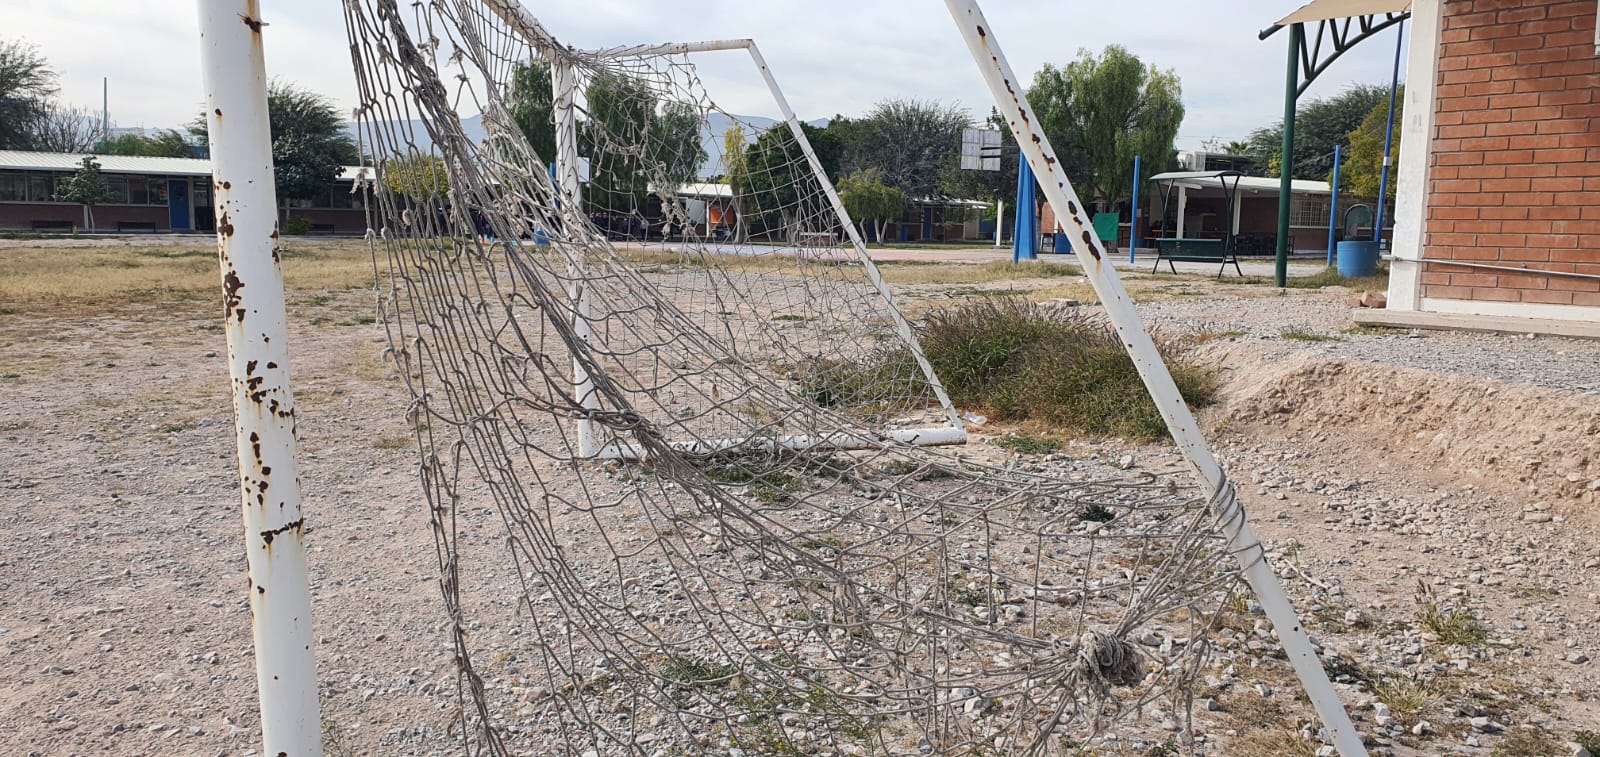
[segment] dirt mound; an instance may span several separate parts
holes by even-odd
[[[1469,483],[1481,489],[1516,496],[1535,505],[1550,505],[1570,516],[1581,513],[1592,522],[1600,519],[1592,505],[1600,500],[1600,397],[1327,357],[1295,350],[1264,352],[1220,344],[1213,354],[1224,367],[1224,383],[1216,405],[1206,414],[1214,427],[1264,439],[1288,436],[1327,462],[1370,475],[1384,468],[1404,467],[1437,481],[1441,487],[1459,488]]]

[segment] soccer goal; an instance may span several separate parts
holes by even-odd
[[[1246,582],[1266,609],[1341,755],[1363,753],[1233,494],[1093,235],[1083,228],[1076,250],[1185,455],[1195,464],[1198,484],[1063,457],[1024,467],[984,449],[966,449],[963,422],[828,180],[825,166],[751,41],[652,45],[585,51],[566,46],[511,0],[345,0],[361,147],[370,160],[370,234],[389,358],[407,386],[459,687],[456,747],[468,754],[1042,754],[1192,746],[1191,697],[1213,657],[1208,633]],[[280,278],[267,244],[273,218],[266,142],[260,20],[244,2],[202,14],[227,295],[247,528],[253,590],[266,753],[315,754],[319,746],[298,493],[281,475],[293,469],[292,403],[287,384]],[[957,20],[1058,215],[1073,229],[1087,224],[1046,140],[1029,131],[1026,103],[976,5],[950,0]],[[723,104],[702,60],[745,51],[775,117],[742,117]]]

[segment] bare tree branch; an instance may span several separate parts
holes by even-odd
[[[79,153],[88,151],[101,136],[101,122],[90,109],[78,106],[72,106],[53,100],[46,103],[33,137],[34,149],[47,152]]]

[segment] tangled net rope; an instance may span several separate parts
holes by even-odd
[[[408,386],[459,676],[466,753],[753,754],[1052,753],[1108,737],[1115,722],[1157,741],[1188,733],[1189,696],[1206,655],[1205,630],[1238,581],[1214,518],[1190,486],[1060,458],[1033,470],[917,446],[891,431],[961,426],[870,260],[855,244],[789,124],[765,125],[723,111],[709,96],[689,56],[574,52],[511,16],[499,0],[345,0],[358,85],[360,138],[376,169],[369,206],[388,352]],[[579,142],[590,168],[581,204],[559,189],[535,144],[561,121],[562,93],[549,90],[548,66],[572,72]]]

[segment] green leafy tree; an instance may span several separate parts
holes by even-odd
[[[509,96],[511,116],[539,158],[548,164],[556,159],[556,144],[553,111],[553,84],[550,64],[540,58],[531,62],[519,64],[513,72]]]
[[[388,191],[400,194],[420,203],[429,203],[441,201],[447,196],[450,186],[447,169],[442,158],[431,155],[417,154],[385,162],[383,174],[383,185]]]
[[[94,205],[105,203],[113,199],[111,192],[100,170],[99,163],[93,157],[85,156],[82,160],[80,166],[70,178],[57,187],[56,198],[62,201],[78,203],[84,205],[85,226],[90,229],[95,228],[92,209]]]
[[[754,218],[769,232],[775,228],[780,229],[787,240],[796,233],[807,230],[799,227],[801,199],[820,189],[803,151],[787,123],[780,122],[767,129],[745,149],[742,164],[743,175],[738,182],[736,190]],[[809,142],[826,141],[823,130],[801,122],[801,130]]]
[[[1291,176],[1298,179],[1324,180],[1331,171],[1334,145],[1348,146],[1349,135],[1358,129],[1366,116],[1379,103],[1387,103],[1388,87],[1379,85],[1353,85],[1337,96],[1313,100],[1302,104],[1297,109],[1295,133],[1294,160]],[[1254,130],[1249,137],[1250,153],[1275,176],[1281,175],[1281,151],[1283,129],[1281,121],[1271,126]]]
[[[1376,198],[1379,194],[1386,126],[1388,122],[1388,103],[1386,99],[1373,106],[1356,130],[1349,134],[1349,147],[1342,169],[1341,181],[1345,190],[1362,197]],[[1398,128],[1402,115],[1404,98],[1402,89],[1396,93],[1395,112],[1395,122]],[[1396,177],[1391,169],[1390,181],[1386,192],[1388,200],[1392,203],[1396,196]],[[1401,129],[1395,128],[1392,154],[1398,154],[1400,145]]]
[[[1174,142],[1184,115],[1180,82],[1175,72],[1148,65],[1120,45],[1108,45],[1098,56],[1081,49],[1077,59],[1059,68],[1046,64],[1035,76],[1027,95],[1067,174],[1085,200],[1108,207],[1131,196],[1133,157],[1141,155],[1149,176],[1175,167]]]
[[[854,221],[860,225],[863,238],[868,238],[867,229],[870,222],[876,234],[870,236],[883,243],[887,224],[903,215],[905,204],[905,196],[900,190],[884,185],[881,173],[875,169],[863,169],[844,178],[838,184],[839,194],[847,212]]]
[[[44,118],[49,99],[57,90],[55,73],[34,46],[19,41],[0,40],[0,149],[25,150],[32,148],[39,122]]]
[[[355,144],[347,132],[337,109],[326,96],[275,80],[268,88],[268,106],[276,191],[280,201],[313,199],[326,192],[345,166],[359,163],[361,159]],[[190,126],[191,133],[203,138],[208,132],[207,114],[202,112]]]
[[[155,157],[187,157],[189,153],[189,146],[183,135],[176,130],[162,130],[148,137],[130,133],[97,143],[93,148],[95,153],[104,155],[148,156]]]
[[[701,117],[695,107],[687,102],[673,102],[663,107],[651,132],[651,145],[646,151],[660,162],[657,169],[664,183],[673,189],[694,181],[708,156],[700,140]]]
[[[730,185],[733,197],[734,225],[732,231],[732,240],[736,243],[743,241],[743,220],[745,205],[742,193],[747,185],[748,169],[746,157],[746,151],[749,146],[742,128],[737,125],[731,125],[724,131],[722,161],[725,169],[724,180]]]
[[[590,201],[609,211],[629,213],[642,209],[648,191],[649,177],[644,164],[643,146],[655,117],[656,97],[642,80],[606,71],[596,77],[586,89],[588,119],[582,130],[583,152],[591,158],[591,180],[588,195]]]
[[[943,180],[952,164],[958,163],[961,130],[972,124],[971,116],[965,109],[932,101],[893,99],[880,102],[859,122],[840,119],[837,132],[831,122],[828,130],[840,136],[841,163],[839,169],[848,175],[864,169],[878,169],[885,185],[896,188],[912,199],[940,196],[943,192]]]

